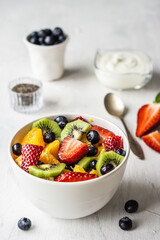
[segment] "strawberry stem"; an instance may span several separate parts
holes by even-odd
[[[159,92],[156,97],[155,100],[156,103],[160,103],[160,92]]]

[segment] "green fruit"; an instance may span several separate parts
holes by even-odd
[[[76,164],[82,167],[82,169],[83,167],[86,172],[89,168],[90,162],[95,159],[97,160],[98,156],[97,158],[95,157],[85,157],[83,158]]]
[[[41,129],[43,134],[48,131],[50,131],[54,133],[56,138],[60,138],[61,132],[61,130],[57,123],[57,122],[54,121],[50,119],[46,118],[43,118],[37,121],[33,122],[32,127],[32,129],[36,127]]]
[[[78,140],[80,140],[83,134],[87,132],[88,132],[91,127],[91,125],[90,124],[79,119],[72,122],[68,123],[67,123],[65,127],[62,131],[61,133],[61,137],[62,141],[65,137],[69,136]]]
[[[99,155],[98,160],[96,165],[96,169],[98,173],[98,176],[102,176],[101,172],[100,171],[101,167],[106,163],[109,163],[113,164],[113,165],[115,168],[123,161],[124,157],[118,154],[113,151],[108,151],[110,152],[104,152]]]
[[[40,178],[46,178],[55,177],[61,174],[61,173],[65,168],[65,164],[63,163],[59,163],[61,164],[45,164],[34,166],[30,166],[29,168],[29,172],[30,174]]]

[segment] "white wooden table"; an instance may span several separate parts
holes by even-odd
[[[8,144],[13,134],[26,123],[42,116],[56,113],[73,112],[90,113],[110,120],[122,127],[120,122],[108,115],[105,111],[103,104],[104,95],[110,91],[98,82],[93,71],[93,58],[97,48],[130,48],[139,49],[149,54],[153,60],[155,75],[152,81],[144,88],[138,91],[131,91],[117,92],[123,99],[129,110],[125,118],[127,124],[133,134],[135,134],[136,124],[136,113],[140,106],[152,101],[160,88],[160,6],[160,0],[137,0],[133,1],[121,0],[101,0],[97,1],[89,0],[76,1],[72,0],[65,1],[41,0],[37,1],[27,0],[22,1],[18,0],[12,1],[6,0],[1,3],[0,12],[1,27],[0,48],[0,72],[1,76],[0,99],[0,202],[0,240],[48,240],[52,239],[61,240],[98,240],[135,239],[142,240],[160,239],[160,155],[146,146],[142,141],[138,139],[144,150],[146,159],[141,161],[131,154],[129,160],[125,175],[119,189],[109,204],[98,212],[86,218],[75,220],[63,220],[50,218],[31,205],[29,201],[22,196],[18,188],[9,162],[8,151]],[[58,25],[62,26],[70,36],[66,57],[66,72],[62,80],[44,84],[44,97],[45,101],[43,109],[35,114],[25,115],[13,111],[9,106],[7,85],[10,80],[22,76],[32,76],[27,51],[22,40],[23,36],[31,31],[46,27],[54,27]],[[122,216],[128,216],[134,221],[134,229],[128,232],[122,231],[117,224]],[[125,202],[130,199],[136,199],[139,203],[139,211],[134,214],[127,214],[123,208]],[[30,231],[24,232],[18,229],[17,222],[23,216],[30,217],[33,226]]]

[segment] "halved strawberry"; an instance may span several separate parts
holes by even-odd
[[[60,145],[60,147],[58,155],[60,160],[65,163],[73,163],[78,161],[82,158],[87,154],[89,150],[88,146],[84,143],[80,141],[75,139],[68,136],[64,138]]]
[[[95,130],[99,133],[100,137],[100,139],[99,143],[105,142],[103,141],[110,136],[114,136],[115,134],[107,129],[101,127],[96,125],[95,125],[93,126],[92,126],[90,130]]]
[[[62,182],[76,182],[89,180],[99,177],[95,174],[84,173],[76,172],[68,172],[64,173],[58,176],[55,180],[55,181]]]
[[[29,166],[33,166],[38,164],[38,161],[40,157],[41,153],[43,149],[43,147],[38,145],[28,144],[26,144],[22,146],[22,163],[21,168],[25,170],[27,173],[28,171]]]
[[[160,133],[157,131],[155,131],[151,133],[142,137],[143,141],[150,147],[156,151],[160,153]]]
[[[123,148],[123,140],[121,136],[110,136],[106,138],[104,142],[106,152],[107,151],[115,151],[115,153],[118,149]]]
[[[137,123],[136,136],[138,137],[143,135],[156,125],[160,120],[160,104],[158,103],[153,103],[151,104],[147,104],[141,107],[138,112],[137,119]]]

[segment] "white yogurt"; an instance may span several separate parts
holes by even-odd
[[[97,76],[100,80],[102,82],[107,86],[111,88],[120,89],[137,88],[139,88],[143,85],[150,80],[151,76],[152,69],[152,65],[150,59],[144,54],[140,52],[130,51],[99,51],[97,54],[96,61],[95,65],[96,65],[95,71]],[[149,79],[146,80],[146,77],[149,77]]]

